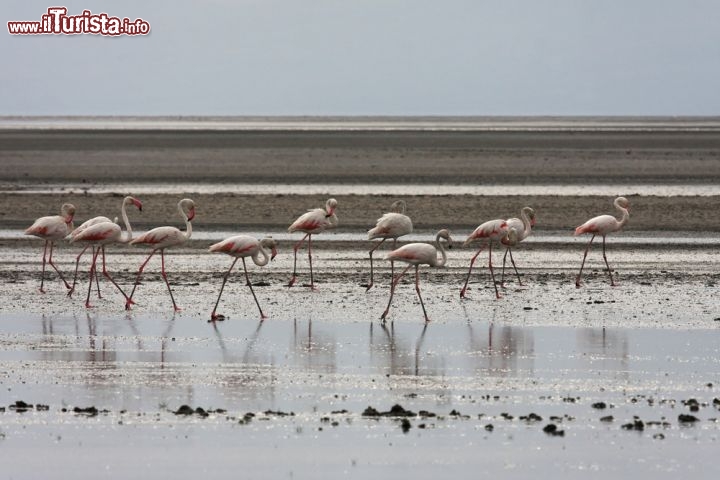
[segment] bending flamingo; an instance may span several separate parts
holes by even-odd
[[[406,206],[405,201],[399,200],[391,204],[391,212],[385,214],[377,220],[376,226],[368,231],[368,239],[371,240],[381,238],[381,241],[374,246],[369,252],[370,262],[370,281],[367,287],[366,291],[370,290],[374,284],[373,267],[373,252],[382,245],[385,240],[393,238],[393,250],[396,250],[397,238],[413,232],[413,225],[411,219],[405,214]],[[394,276],[394,261],[391,261],[391,280]]]
[[[514,247],[530,235],[532,227],[535,225],[535,213],[533,209],[529,207],[524,207],[521,211],[521,218],[512,218],[507,220],[508,230],[513,229],[516,231],[515,240],[513,241],[508,234],[501,239],[501,243],[507,248],[503,257],[503,263],[500,286],[504,289],[504,272],[506,263],[506,259],[509,253],[511,262],[515,271],[520,286],[523,285],[512,255],[512,247]]]
[[[117,223],[118,219],[111,220],[107,217],[103,216],[97,216],[86,221],[76,228],[71,233],[71,244],[74,238],[78,236],[90,227],[102,223]],[[79,261],[88,248],[92,247],[91,251],[93,256],[95,255],[95,245],[90,241],[76,257],[76,264],[72,286],[67,296],[71,296],[74,292],[77,280],[77,276],[79,267]],[[123,200],[121,207],[121,215],[126,216],[125,210],[126,205],[133,204],[142,212],[142,203],[138,200],[130,196],[126,196]],[[101,298],[97,274],[95,278],[98,289],[98,297]]]
[[[92,287],[93,275],[97,283],[98,278],[97,273],[96,264],[98,256],[102,251],[102,260],[103,274],[118,290],[125,298],[126,302],[133,303],[130,299],[114,280],[106,269],[105,246],[112,243],[129,243],[132,239],[132,228],[129,221],[126,210],[126,206],[132,204],[142,211],[142,203],[133,197],[129,196],[124,199],[121,209],[121,214],[126,229],[126,233],[123,237],[121,227],[114,222],[107,221],[97,223],[87,226],[80,231],[77,230],[72,234],[71,243],[80,242],[88,243],[83,250],[83,253],[89,246],[93,245],[93,257],[89,273],[89,282],[88,293],[85,304],[86,308],[91,308],[89,300]]]
[[[238,259],[242,259],[243,266],[247,283],[246,284],[250,289],[261,316],[261,321],[268,317],[264,315],[253,289],[248,274],[246,266],[245,258],[249,256],[257,266],[264,266],[277,255],[276,244],[275,240],[270,237],[264,238],[259,241],[252,237],[244,235],[238,235],[226,239],[209,247],[209,252],[216,252],[225,253],[236,258],[224,276],[219,295],[214,308],[211,314],[211,320],[225,320],[224,315],[216,314],[217,309],[224,287],[229,276]],[[270,249],[270,254],[269,256],[266,249]],[[262,255],[262,259],[258,257]]]
[[[464,286],[461,290],[460,297],[465,299],[465,294],[474,263],[486,244],[488,247],[489,269],[491,273],[492,281],[496,294],[497,299],[501,298],[496,285],[492,263],[492,247],[493,243],[499,243],[508,233],[508,226],[506,220],[498,219],[485,222],[478,226],[475,230],[467,239],[464,244],[464,247],[476,242],[481,242],[482,244],[476,254],[472,257],[466,280]]]
[[[629,201],[624,197],[619,197],[614,200],[613,204],[621,213],[621,219],[619,220],[610,215],[603,215],[592,218],[576,228],[574,234],[575,236],[586,233],[592,233],[592,236],[585,250],[580,270],[576,278],[576,286],[578,289],[581,285],[581,275],[588,252],[593,241],[596,235],[601,235],[603,240],[602,246],[603,248],[603,257],[606,264],[611,286],[615,286],[610,268],[606,257],[605,246],[606,234],[621,230],[629,219]]]
[[[311,288],[315,290],[312,266],[312,235],[323,232],[327,229],[336,227],[338,223],[338,219],[335,213],[338,203],[333,197],[327,200],[325,208],[321,208],[310,210],[295,220],[288,229],[289,234],[297,231],[304,232],[305,236],[294,246],[294,259],[293,274],[287,286],[292,287],[296,281],[296,274],[297,252],[307,237],[308,241],[308,255],[310,271],[311,284]]]
[[[28,228],[23,232],[27,235],[32,235],[46,240],[43,254],[40,292],[45,294],[44,285],[44,278],[47,252],[49,247],[49,254],[47,261],[50,265],[57,273],[65,285],[68,290],[71,287],[52,261],[53,247],[55,241],[65,238],[72,230],[72,222],[75,212],[75,206],[68,203],[62,205],[61,210],[61,214],[57,216],[48,216],[39,218]]]
[[[445,239],[448,243],[448,248],[451,248],[452,239],[448,230],[442,229],[437,233],[435,242],[437,247],[427,243],[413,243],[405,245],[391,252],[385,256],[385,260],[406,262],[408,265],[391,283],[390,295],[387,307],[381,316],[381,318],[384,322],[389,311],[393,297],[395,289],[400,280],[411,267],[415,265],[415,286],[416,292],[420,301],[426,322],[430,321],[427,315],[421,295],[419,284],[419,265],[428,265],[431,267],[445,267],[447,260],[446,251],[440,239]],[[441,258],[437,259],[437,251],[439,250],[441,254]]]
[[[151,246],[153,250],[139,268],[134,286],[126,303],[126,309],[130,309],[134,293],[139,283],[142,274],[145,267],[154,254],[159,251],[161,255],[161,273],[167,287],[175,312],[182,310],[176,304],[169,284],[167,278],[164,265],[164,249],[180,246],[187,242],[190,238],[192,233],[192,227],[191,222],[195,215],[195,203],[190,199],[183,199],[178,204],[178,211],[180,215],[184,220],[186,224],[186,230],[184,233],[174,227],[168,226],[158,227],[151,230],[131,241],[130,244],[142,244]]]

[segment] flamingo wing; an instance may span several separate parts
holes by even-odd
[[[253,251],[259,246],[259,242],[255,238],[244,235],[238,235],[226,239],[209,247],[209,251],[226,253],[231,255],[240,256],[244,256],[251,255]]]
[[[134,244],[145,244],[155,246],[164,245],[169,246],[182,243],[182,233],[177,228],[168,226],[164,227],[157,227],[134,239],[129,243]]]
[[[89,226],[77,234],[73,233],[71,240],[71,243],[83,241],[95,242],[104,241],[113,241],[120,237],[121,232],[121,228],[115,223],[109,221],[107,222],[98,223]]]
[[[619,223],[616,218],[610,215],[603,215],[592,218],[576,228],[574,235],[579,235],[589,233],[604,235],[617,230]]]

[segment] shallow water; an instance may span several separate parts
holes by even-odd
[[[720,195],[720,185],[715,183],[703,184],[649,184],[607,185],[589,184],[569,185],[565,184],[537,185],[506,184],[500,185],[464,185],[362,184],[283,184],[191,183],[141,183],[119,184],[36,185],[24,186],[22,184],[0,185],[0,193],[15,193],[31,195],[40,194],[126,194],[131,193],[135,195],[154,194],[188,195],[197,194],[291,195],[404,195],[442,196],[451,195],[467,195],[500,196],[514,195],[593,196],[641,195],[648,196],[711,196]]]

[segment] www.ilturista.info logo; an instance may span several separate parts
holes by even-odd
[[[133,21],[128,18],[121,18],[110,16],[105,13],[94,14],[89,10],[85,10],[79,15],[67,15],[67,7],[51,7],[47,9],[47,14],[42,15],[41,21],[7,21],[9,34],[20,35],[61,34],[90,34],[114,36],[125,35],[147,35],[150,31],[150,24],[139,17]]]

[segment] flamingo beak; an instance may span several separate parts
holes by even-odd
[[[326,218],[330,217],[334,214],[335,208],[333,208],[327,212],[326,217]]]
[[[194,219],[195,215],[195,210],[193,207],[188,213],[188,221],[192,221]]]
[[[133,203],[137,207],[140,212],[142,212],[142,202],[136,199]]]
[[[533,226],[534,227],[536,223],[536,219],[534,217],[531,221],[531,226]]]
[[[273,247],[271,251],[271,262],[276,257],[277,253],[277,251],[275,247]]]

